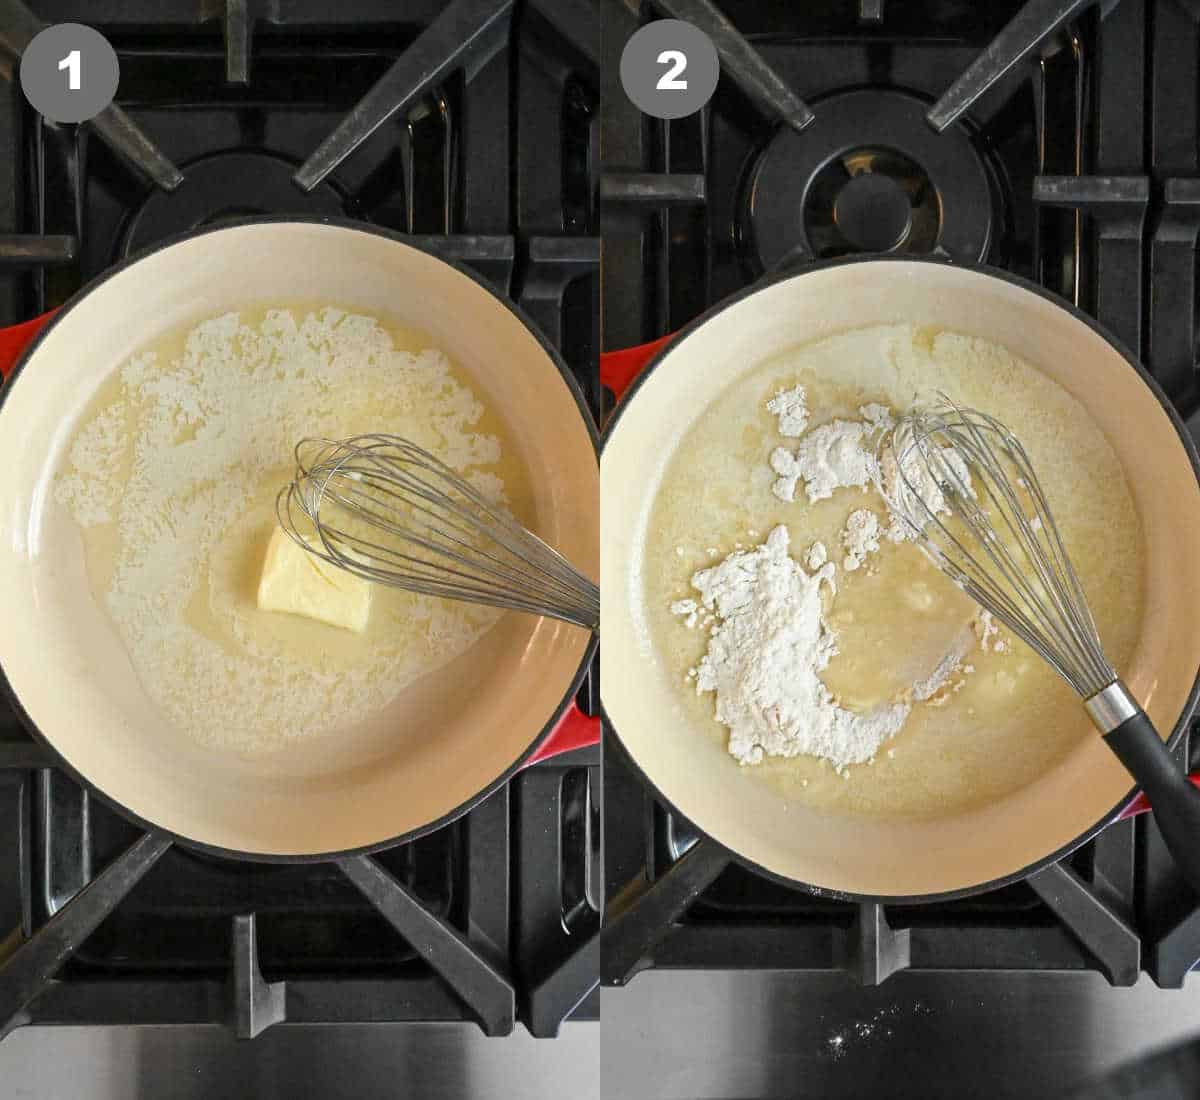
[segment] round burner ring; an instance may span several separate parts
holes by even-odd
[[[291,180],[297,165],[278,155],[259,151],[231,151],[209,155],[182,166],[185,181],[173,192],[155,190],[132,218],[121,241],[121,256],[129,256],[160,240],[223,221],[264,214],[292,214],[310,216],[345,216],[345,203],[338,191],[325,182],[307,194]]]
[[[751,241],[764,270],[795,256],[814,258],[858,252],[929,252],[936,249],[959,261],[979,262],[985,258],[993,238],[995,193],[986,167],[967,130],[958,125],[938,135],[923,118],[928,105],[916,96],[893,90],[864,89],[832,95],[815,104],[816,121],[801,133],[782,126],[761,154],[749,178],[747,212]]]

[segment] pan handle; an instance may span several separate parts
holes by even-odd
[[[1144,792],[1139,792],[1133,801],[1128,807],[1119,814],[1116,820],[1123,820],[1137,816],[1144,813],[1151,812],[1153,808],[1148,798]],[[1189,781],[1196,787],[1200,789],[1200,770],[1188,776]]]
[[[550,758],[579,749],[599,744],[601,739],[600,717],[585,714],[575,700],[570,705],[524,766],[530,766]]]
[[[57,311],[51,310],[26,322],[8,327],[0,327],[0,378],[7,379],[25,349]]]
[[[602,384],[612,391],[616,400],[620,401],[626,391],[633,383],[649,361],[659,350],[674,337],[672,333],[648,343],[604,353],[600,356],[600,370]]]

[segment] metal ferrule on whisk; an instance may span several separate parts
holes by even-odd
[[[1085,707],[1093,723],[1102,734],[1108,734],[1139,713],[1142,708],[1122,681],[1118,679],[1092,696],[1084,700]]]

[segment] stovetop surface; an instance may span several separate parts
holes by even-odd
[[[14,82],[0,81],[0,326],[53,308],[108,267],[173,235],[240,217],[301,215],[352,219],[409,235],[413,242],[471,267],[526,310],[563,355],[598,417],[598,244],[592,207],[598,136],[598,16],[588,4],[465,0],[455,6],[455,33],[445,32],[444,5],[420,1],[343,5],[230,3],[211,12],[191,3],[35,2],[31,6],[43,22],[85,21],[105,34],[121,58],[119,104],[146,143],[139,151],[98,129],[49,124],[27,108]],[[594,941],[599,929],[599,749],[583,750],[531,767],[467,816],[419,841],[380,852],[373,861],[448,932],[449,982],[427,960],[429,944],[410,925],[405,932],[338,866],[241,864],[173,846],[74,951],[17,1023],[233,1023],[240,1034],[274,1021],[467,1020],[501,1034],[513,1026],[505,997],[534,1034],[554,1034],[563,1018],[596,1018]],[[0,717],[0,929],[34,935],[139,838],[140,831],[56,769],[5,707]],[[579,703],[594,714],[594,668]],[[491,966],[512,982],[511,994],[487,976]],[[493,1007],[474,1001],[481,980]]]
[[[412,95],[414,47],[445,6],[428,0],[346,6],[233,0],[209,10],[190,2],[34,0],[43,21],[89,21],[113,41],[122,60],[121,106],[158,152],[139,166],[118,137],[40,123],[9,83],[0,83],[0,209],[0,325],[54,306],[111,263],[172,234],[252,213],[353,217],[408,234],[477,270],[526,309],[562,352],[599,415],[594,359],[601,342],[597,184],[605,205],[603,345],[616,349],[670,332],[761,275],[819,258],[884,248],[992,264],[1036,280],[1094,315],[1141,356],[1186,417],[1196,412],[1196,248],[1200,225],[1200,17],[1179,0],[1036,6],[1069,18],[938,136],[922,120],[1021,4],[834,2],[794,5],[765,0],[723,6],[759,58],[811,106],[817,119],[803,135],[788,129],[754,81],[725,80],[702,115],[667,125],[638,116],[616,84],[616,56],[642,12],[616,0],[463,0],[473,34],[443,80]],[[865,1023],[860,1048],[886,1030],[889,1004],[922,1004],[915,985],[943,994],[946,1010],[996,995],[979,1019],[965,1011],[962,1034],[1040,1002],[1072,1012],[1067,987],[1179,985],[1200,953],[1200,922],[1148,818],[1114,825],[1062,864],[997,892],[926,907],[857,906],[788,889],[747,871],[648,795],[614,741],[604,748],[605,885],[616,918],[601,964],[619,1018],[638,1022],[675,1013],[677,1049],[624,1059],[632,1076],[664,1054],[711,1068],[717,1058],[752,1082],[758,1038],[797,1033],[800,1008],[816,1045],[757,1075],[783,1088],[808,1057],[834,1059],[844,1027]],[[135,1024],[246,1021],[282,982],[288,1018],[313,1022],[478,1019],[339,868],[236,865],[177,848],[167,853],[72,957],[20,1022]],[[533,768],[458,824],[378,857],[379,864],[483,959],[506,959],[519,984],[519,1012],[531,1029],[550,1034],[588,985],[572,948],[599,930],[599,751]],[[138,835],[135,829],[60,775],[7,713],[0,721],[0,928],[35,932]],[[402,111],[376,128],[355,111],[379,79]],[[704,980],[660,1003],[656,984],[687,972]],[[726,1041],[698,1054],[694,1038],[724,1019]],[[624,921],[647,896],[658,899],[655,920]],[[230,974],[248,961],[247,928],[256,947],[248,982]],[[599,99],[603,98],[605,175],[599,181]],[[733,1003],[759,1006],[739,1022],[726,1010]],[[599,998],[590,995],[577,1015],[594,1016]]]

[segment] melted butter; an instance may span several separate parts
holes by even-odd
[[[839,569],[840,595],[832,602],[826,619],[839,637],[839,651],[821,677],[841,705],[860,712],[894,700],[915,683],[927,679],[949,653],[960,651],[966,634],[974,637],[972,623],[977,613],[976,604],[957,589],[942,583],[943,578],[914,545],[895,545],[883,539],[879,553],[869,556],[861,569],[851,575]]]
[[[156,645],[154,631],[130,630],[128,622],[110,615],[148,692],[176,722],[202,741],[235,738],[232,747],[248,752],[274,748],[288,738],[329,732],[386,706],[406,684],[439,668],[467,649],[499,616],[495,611],[376,586],[368,629],[361,635],[294,615],[258,610],[256,594],[267,543],[275,524],[275,495],[292,478],[291,440],[280,447],[278,466],[234,473],[238,506],[227,514],[194,566],[176,571],[166,562],[164,569],[187,594],[176,611],[186,638],[171,666],[169,692],[163,686],[164,668],[149,648]],[[264,384],[304,434],[338,438],[379,430],[405,436],[437,451],[447,401],[469,390],[483,405],[468,433],[495,437],[500,443],[500,461],[470,465],[468,470],[498,477],[514,514],[526,524],[534,522],[532,486],[513,433],[458,365],[450,363],[445,382],[405,385],[405,378],[383,376],[329,395],[311,409],[295,407],[282,372]],[[134,475],[134,436],[151,412],[151,401],[125,382],[119,369],[104,383],[82,416],[75,436],[99,417],[121,410],[130,439],[104,474],[104,483],[126,492]],[[130,549],[117,521],[80,527],[89,586],[98,605],[109,611],[120,565]],[[179,361],[194,321],[140,352],[154,354],[160,367]],[[395,350],[416,354],[434,346],[424,332],[380,322]],[[290,303],[239,313],[242,326],[257,332],[271,311],[286,310],[299,319],[326,306]],[[193,441],[210,422],[204,418],[181,426],[162,462],[181,462],[179,447]],[[215,647],[225,659],[226,683],[208,683],[221,660],[204,647]],[[199,482],[187,490],[183,504],[213,487]],[[160,522],[168,527],[178,518],[164,510]]]
[[[855,572],[844,571],[841,533],[850,512],[866,506],[886,521],[886,510],[876,493],[841,488],[831,498],[809,505],[800,485],[795,504],[773,497],[767,460],[773,447],[796,445],[779,435],[765,404],[777,390],[800,383],[806,386],[811,429],[836,418],[859,419],[858,407],[874,400],[895,408],[908,407],[914,394],[942,390],[956,400],[985,410],[1014,427],[1029,451],[1092,606],[1109,657],[1119,669],[1133,651],[1143,617],[1143,554],[1139,521],[1114,452],[1083,408],[1044,375],[991,344],[939,330],[879,327],[840,334],[751,368],[700,415],[671,457],[649,521],[643,569],[650,639],[676,692],[681,715],[698,732],[725,744],[728,732],[713,718],[714,696],[697,694],[686,676],[707,649],[707,633],[689,629],[667,610],[671,601],[693,594],[691,573],[721,560],[740,545],[756,545],[779,523],[789,527],[792,555],[803,565],[811,543],[822,540],[837,567],[837,596],[826,597],[827,619],[838,635],[839,651],[821,677],[832,693],[849,709],[862,710],[897,696],[930,673],[972,626],[977,606],[929,563],[915,546],[887,542]],[[791,797],[833,812],[887,819],[940,816],[991,802],[1030,783],[1060,760],[1082,737],[1095,736],[1074,694],[1031,650],[1004,629],[1010,652],[984,652],[973,638],[964,662],[974,670],[954,675],[929,703],[917,702],[905,726],[870,765],[853,766],[844,779],[816,758],[769,759],[747,773]]]

